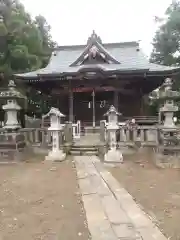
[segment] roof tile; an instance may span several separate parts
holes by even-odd
[[[121,71],[122,70],[138,70],[149,69],[150,72],[157,71],[166,71],[176,69],[175,67],[171,67],[150,63],[147,58],[143,53],[141,49],[139,49],[139,44],[136,42],[132,42],[128,43],[119,43],[103,44],[103,46],[111,56],[113,56],[121,64],[107,64],[87,65],[85,66],[90,68],[97,67],[106,71],[117,70]],[[86,46],[82,45],[80,46],[69,46],[59,47],[56,51],[52,53],[50,60],[48,64],[45,68],[35,71],[27,73],[21,74],[17,74],[14,76],[21,77],[35,77],[41,74],[48,74],[57,73],[57,74],[77,72],[83,67],[83,65],[79,66],[70,66],[82,53]]]

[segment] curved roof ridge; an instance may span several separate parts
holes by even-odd
[[[139,42],[137,41],[128,41],[126,42],[118,42],[104,43],[100,44],[104,47],[137,47],[139,46]],[[76,50],[84,48],[88,47],[87,46],[87,44],[78,44],[76,45],[61,45],[55,48],[54,47],[54,51],[68,50],[73,49],[71,50]]]

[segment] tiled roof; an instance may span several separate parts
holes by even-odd
[[[102,44],[102,48],[110,55],[120,63],[114,63],[106,64],[108,63],[94,64],[87,64],[83,65],[69,66],[78,59],[82,54],[87,47],[87,45],[66,46],[62,46],[56,49],[52,54],[49,63],[45,68],[32,72],[21,74],[15,75],[18,77],[30,78],[36,77],[40,74],[58,74],[69,73],[69,74],[80,71],[84,68],[95,69],[93,68],[98,68],[104,71],[124,71],[137,70],[141,70],[145,69],[150,72],[158,72],[171,71],[178,68],[171,67],[150,63],[147,58],[139,47],[139,42],[128,42],[124,43],[112,43]]]

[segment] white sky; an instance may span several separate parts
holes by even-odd
[[[141,47],[148,56],[151,51],[151,45],[152,39],[157,28],[157,26],[154,21],[154,17],[157,16],[162,17],[167,7],[171,4],[172,0],[65,0],[52,0],[48,1],[42,0],[20,0],[25,6],[26,10],[33,16],[41,14],[45,17],[52,28],[51,32],[54,40],[57,41],[59,45],[64,45],[85,44],[88,38],[91,34],[93,29],[100,36],[103,42],[117,42],[126,41],[141,40]]]

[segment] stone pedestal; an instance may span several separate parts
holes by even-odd
[[[112,148],[114,149],[111,149],[106,153],[104,157],[104,161],[107,163],[123,163],[123,156],[120,150],[116,149]]]
[[[66,122],[64,128],[64,135],[65,139],[64,150],[67,155],[70,153],[71,147],[73,143],[73,134],[72,123],[70,122]]]
[[[156,165],[157,166],[161,168],[180,168],[180,147],[178,146],[169,146],[171,147],[165,146],[160,146],[155,153],[153,158]]]
[[[66,154],[64,153],[62,149],[60,149],[60,141],[59,130],[60,130],[62,129],[56,130],[58,129],[54,129],[50,127],[48,130],[52,132],[52,149],[46,157],[45,159],[47,160],[56,161],[62,161],[66,158]]]
[[[147,141],[150,145],[153,144],[153,145],[157,145],[159,141],[158,136],[158,132],[159,134],[158,130],[159,132],[158,128],[153,128],[155,129],[149,129],[146,131],[146,135]]]
[[[23,133],[19,132],[1,132],[0,137],[0,163],[8,162],[9,163],[25,160],[29,157],[27,152],[25,138]]]

